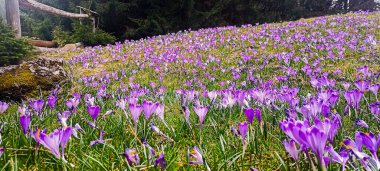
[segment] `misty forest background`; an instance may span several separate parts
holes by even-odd
[[[127,0],[40,0],[40,2],[68,11],[75,12],[79,12],[78,5],[95,11],[100,14],[99,24],[99,28],[111,34],[121,41],[125,39],[137,39],[149,36],[164,34],[181,30],[203,28],[220,26],[250,24],[276,22],[334,14],[360,10],[369,11],[374,11],[380,7],[376,0]],[[53,31],[57,30],[65,32],[69,32],[73,30],[78,21],[70,19],[58,17],[30,10],[22,9],[22,24],[23,36],[32,37],[45,40],[50,40],[54,39]]]

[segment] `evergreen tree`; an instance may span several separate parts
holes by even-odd
[[[352,11],[356,11],[360,10],[367,11],[374,11],[378,8],[378,4],[374,1],[376,0],[350,0],[349,3],[349,10]]]

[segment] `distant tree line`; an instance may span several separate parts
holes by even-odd
[[[376,0],[39,0],[44,3],[68,11],[78,12],[78,5],[85,7],[98,12],[101,15],[99,27],[103,30],[114,35],[120,40],[127,39],[134,39],[184,30],[189,28],[194,29],[220,26],[249,24],[295,20],[300,18],[304,18],[341,13],[360,10],[367,11],[373,11],[378,9],[379,5]],[[23,10],[22,17],[23,34],[29,36],[48,40],[53,38],[51,33],[55,26],[59,26],[64,30],[72,30],[72,25],[73,21],[70,19],[60,18],[33,11]]]

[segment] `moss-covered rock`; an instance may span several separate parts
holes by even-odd
[[[0,68],[0,100],[12,100],[19,101],[28,97],[32,97],[38,95],[42,92],[52,89],[54,85],[58,83],[66,80],[66,73],[63,68],[63,62],[44,58],[38,58],[38,59],[24,63],[20,65],[6,67]]]

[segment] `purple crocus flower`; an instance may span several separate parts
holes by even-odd
[[[196,97],[198,95],[198,91],[192,90],[187,90],[189,91],[185,91],[186,95],[186,97],[185,98],[189,101],[193,101]]]
[[[356,119],[355,125],[368,129],[369,128],[368,124],[364,121],[360,119]]]
[[[116,101],[116,106],[117,106],[123,110],[124,111],[125,111],[127,102],[126,101],[125,99],[121,99]]]
[[[143,111],[143,108],[140,106],[136,104],[129,104],[129,108],[134,122],[135,124],[135,131],[137,128],[137,124],[139,117],[140,116],[142,111]]]
[[[155,167],[159,166],[162,170],[166,170],[165,169],[167,165],[166,161],[164,157],[164,153],[160,153],[159,157],[155,159],[154,166]]]
[[[72,128],[70,127],[68,127],[63,130],[61,130],[60,141],[61,150],[62,154],[62,158],[64,159],[64,150],[66,145],[72,134]]]
[[[357,88],[362,91],[367,91],[369,87],[370,83],[370,81],[363,80],[359,80],[354,83]]]
[[[253,97],[258,101],[263,104],[265,104],[267,99],[266,99],[269,94],[268,95],[268,91],[262,90],[254,90],[253,93],[254,96]]]
[[[35,140],[37,144],[40,144],[41,140],[40,137],[41,133],[45,133],[45,130],[42,130],[38,129],[34,131],[31,131],[30,129],[29,135]]]
[[[93,121],[95,121],[100,112],[100,106],[88,106],[87,109],[88,112],[92,118]]]
[[[344,142],[344,147],[349,151],[347,152],[353,153],[357,158],[358,156],[360,162],[366,169],[367,170],[372,170],[371,168],[373,167],[380,168],[380,163],[377,156],[376,152],[379,144],[378,145],[379,140],[376,140],[376,137],[371,133],[369,133],[357,132],[355,136],[355,141],[354,141],[350,139],[346,139],[342,142]],[[372,154],[372,157],[363,152],[362,151],[362,146],[365,145],[369,150]]]
[[[223,91],[222,94],[222,98],[223,96],[221,104],[224,108],[230,107],[231,109],[235,104],[236,103],[236,99],[232,93],[231,91]]]
[[[29,132],[30,122],[30,116],[25,114],[24,114],[20,116],[20,124],[24,134],[25,135]]]
[[[190,126],[190,111],[188,107],[186,106],[182,106],[183,111],[183,115],[188,125]]]
[[[348,91],[349,87],[350,87],[350,83],[344,82],[342,84],[346,91]]]
[[[144,100],[142,104],[143,109],[144,113],[146,119],[148,120],[150,117],[155,111],[159,105],[159,103],[152,103],[154,102]]]
[[[163,122],[164,120],[164,112],[165,104],[159,104],[155,111],[155,113]]]
[[[142,138],[141,140],[144,146],[147,147],[150,152],[151,157],[152,156],[155,156],[156,154],[156,152],[153,147],[150,146],[147,142],[145,138]]]
[[[285,93],[281,95],[284,97],[282,97],[291,107],[295,107],[298,106],[299,102],[300,99],[295,97],[295,94],[291,93]]]
[[[56,95],[57,95],[59,90],[60,90],[60,86],[57,84],[55,89],[53,90],[52,91],[53,94]]]
[[[106,113],[102,115],[102,119],[106,119],[104,118],[113,113],[113,111],[114,110],[109,110],[105,112]]]
[[[18,113],[19,111],[21,115],[25,115],[26,114],[28,110],[26,105],[24,104],[21,108],[19,105],[18,109]]]
[[[298,161],[298,155],[300,151],[300,150],[297,149],[296,144],[294,140],[290,140],[289,142],[285,140],[284,139],[283,144],[286,150],[291,156],[294,160]]]
[[[88,104],[86,105],[95,106],[95,97],[89,97],[85,102]]]
[[[255,113],[256,119],[257,119],[260,124],[262,120],[261,114],[261,110],[259,109],[255,109]]]
[[[137,97],[133,97],[133,96],[129,98],[128,101],[129,104],[137,104],[138,100],[138,98]]]
[[[364,77],[368,77],[371,76],[371,72],[372,73],[369,69],[369,67],[365,65],[366,66],[359,67],[357,68],[358,72],[362,73]],[[371,38],[367,39],[369,38],[366,38],[366,41],[371,40]]]
[[[304,132],[300,132],[300,136],[301,138],[308,147],[314,152],[318,159],[322,164],[323,160],[323,157],[324,151],[328,136],[327,133],[322,130],[321,130],[316,127],[311,127]]]
[[[202,130],[202,127],[204,120],[209,108],[208,106],[204,107],[200,106],[199,107],[195,107],[193,108],[195,112],[198,116],[200,121],[200,126]]]
[[[372,132],[367,133],[359,132],[358,136],[356,137],[360,137],[363,144],[372,154],[376,160],[378,160],[377,153],[378,147],[379,149],[380,141],[380,134],[377,138]]]
[[[239,133],[234,126],[231,126],[230,130],[233,135],[237,137],[240,135]]]
[[[40,100],[34,100],[29,102],[29,105],[35,109],[36,112],[37,110],[37,113],[40,113],[42,108],[43,108],[44,102],[44,100],[42,99],[38,99]]]
[[[128,163],[129,164],[133,164],[133,162],[136,166],[139,162],[139,157],[137,152],[136,149],[132,148],[133,149],[126,148],[124,153],[124,157],[125,156]]]
[[[4,113],[7,109],[9,106],[6,102],[1,102],[0,100],[0,114]]]
[[[0,158],[5,150],[5,148],[4,147],[0,147]]]
[[[96,124],[90,121],[88,121],[88,125],[94,129],[99,129],[99,127],[95,125]]]
[[[322,113],[324,117],[329,118],[330,110],[330,106],[326,105],[322,105],[321,112]]]
[[[85,101],[87,105],[92,105],[93,106],[95,101],[95,97],[94,99],[91,94],[85,94],[84,97],[84,101]],[[76,98],[78,98],[77,96]]]
[[[235,94],[235,98],[238,103],[240,106],[244,106],[245,96],[246,98],[246,92],[242,91],[236,91]]]
[[[356,140],[356,142],[352,141],[354,140],[348,139],[346,139],[342,142],[344,143],[343,145],[346,149],[347,151],[348,149],[348,152],[352,153],[361,160],[362,164],[363,162],[363,161],[370,158],[370,156],[366,154],[361,151],[363,149],[361,149],[362,144],[361,140]]]
[[[212,102],[214,102],[218,95],[218,92],[216,91],[210,91],[208,92],[207,93],[208,98],[209,97]]]
[[[250,171],[259,171],[259,170],[253,167],[250,167]]]
[[[363,95],[363,92],[356,89],[357,90],[347,91],[344,93],[344,97],[345,97],[347,101],[350,106],[354,107],[355,111],[358,111],[359,107],[359,104],[361,99]]]
[[[369,89],[376,97],[377,100],[378,89],[379,91],[380,85],[380,84],[374,84],[370,86]]]
[[[57,97],[52,95],[50,95],[47,100],[47,102],[50,108],[55,108],[55,104],[57,100]]]
[[[160,130],[154,123],[150,123],[150,128],[155,132],[159,134],[163,134]]]
[[[73,97],[77,99],[80,99],[81,98],[81,94],[76,92],[74,94],[73,92]]]
[[[40,133],[38,142],[48,149],[49,149],[52,154],[59,159],[62,157],[64,160],[64,149],[67,143],[70,138],[72,133],[72,128],[70,127],[65,128],[67,129],[61,130],[56,130],[48,135],[43,132]],[[59,147],[61,147],[62,155],[61,157],[61,154],[59,150]]]
[[[245,110],[245,114],[247,118],[247,119],[251,125],[253,122],[253,118],[254,120],[255,113],[254,109],[250,108],[246,109]]]
[[[342,170],[344,170],[346,164],[349,159],[349,156],[346,151],[343,150],[338,153],[334,150],[332,146],[330,145],[331,146],[327,146],[326,149],[329,153],[331,156],[333,161],[338,163],[342,165]]]
[[[380,113],[380,102],[376,102],[371,104],[370,105],[370,110],[373,115],[375,115],[376,118]]]
[[[238,129],[242,139],[243,143],[244,144],[245,144],[245,140],[248,128],[248,125],[246,121],[243,122],[238,124]]]
[[[201,154],[199,149],[198,149],[195,145],[191,151],[189,151],[188,147],[187,149],[187,153],[189,160],[190,158],[189,164],[192,165],[199,164],[203,164],[203,158],[202,154]]]
[[[76,123],[74,127],[77,131],[84,131],[78,123]]]
[[[78,139],[79,139],[78,134],[79,131],[84,132],[84,131],[78,123],[76,123],[74,127],[75,128],[71,130],[73,130],[73,136]]]
[[[305,117],[306,118],[314,117],[318,117],[318,116],[322,111],[322,101],[319,101],[315,99],[313,99],[310,103],[306,104],[303,105],[299,110],[299,112],[303,114]]]
[[[330,143],[332,143],[334,138],[337,134],[339,128],[341,128],[342,124],[340,115],[338,114],[334,115],[333,115],[331,120],[327,119],[326,118],[324,122],[325,123],[319,124],[320,128],[324,128],[325,131],[327,132]],[[320,125],[323,125],[321,124],[326,125],[325,128],[323,126]]]
[[[90,142],[91,147],[92,146],[96,145],[100,143],[105,143],[105,140],[103,138],[104,132],[103,129],[100,133],[99,139],[95,140]]]
[[[78,98],[70,98],[70,99],[66,101],[66,105],[70,111],[71,110],[76,111],[77,106],[79,105],[80,99]]]
[[[335,106],[339,97],[339,92],[337,91],[332,91],[331,95],[329,99],[329,101],[333,108]]]
[[[66,122],[68,118],[71,114],[70,111],[65,111],[63,112],[62,113],[62,114],[58,112],[57,114],[58,118],[58,121],[60,121],[62,125],[63,128],[66,128],[67,127],[67,123]]]

